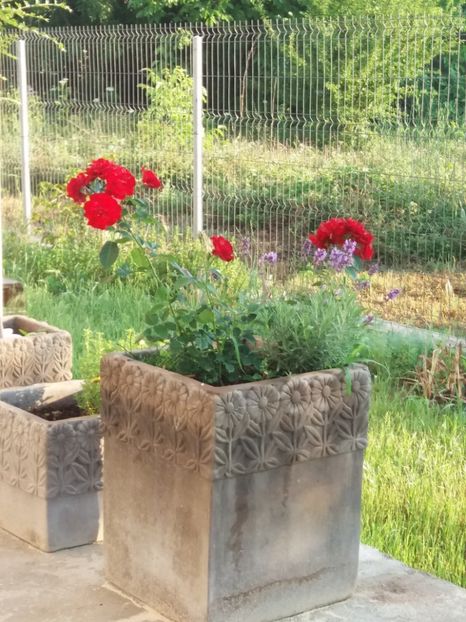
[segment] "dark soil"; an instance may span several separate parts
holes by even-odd
[[[88,412],[76,405],[74,406],[70,406],[63,409],[53,408],[53,406],[46,408],[43,407],[31,410],[31,413],[48,421],[56,421],[79,417],[88,416]]]

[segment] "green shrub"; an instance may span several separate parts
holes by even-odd
[[[340,292],[329,289],[321,289],[312,292],[295,295],[289,299],[278,298],[269,302],[264,309],[266,330],[263,336],[262,350],[267,368],[271,376],[277,376],[338,367],[343,367],[360,358],[366,330],[362,323],[361,308],[352,292],[345,290]]]

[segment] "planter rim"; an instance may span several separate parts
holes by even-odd
[[[33,335],[44,333],[52,333],[69,334],[66,330],[51,325],[44,321],[37,320],[29,316],[18,314],[11,315],[7,315],[3,317],[3,326],[6,328],[11,328],[15,329],[24,327],[28,330],[28,334],[24,335],[26,337]]]
[[[260,386],[274,384],[274,383],[281,384],[286,382],[293,378],[300,378],[314,376],[318,376],[326,373],[335,375],[343,373],[343,368],[330,368],[293,374],[266,379],[221,386],[212,385],[199,381],[194,378],[148,363],[132,357],[125,353],[117,352],[113,352],[106,355],[103,360],[108,359],[112,360],[121,357],[127,362],[137,363],[148,369],[155,369],[159,370],[174,380],[182,381],[189,384],[194,388],[201,388],[205,391],[218,395],[231,392],[237,390],[241,390],[245,389],[249,386]],[[351,369],[359,368],[368,370],[366,365],[358,363],[354,363],[348,366]]]
[[[52,427],[56,425],[67,423],[71,423],[85,421],[97,418],[101,415],[85,415],[78,417],[73,417],[52,421],[47,420],[41,417],[19,407],[11,405],[7,402],[0,400],[0,406],[4,406],[13,411],[13,414],[20,414],[27,417],[32,421],[34,421],[46,426]]]
[[[30,412],[28,408],[13,404],[6,400],[2,394],[9,392],[14,392],[18,394],[22,393],[26,394],[35,388],[40,389],[53,385],[58,385],[63,383],[39,383],[34,385],[13,387],[0,390],[0,408],[4,407],[10,410],[11,414],[19,414],[31,421],[37,422],[41,425],[52,427],[58,424],[86,421],[100,416],[98,415],[86,415],[75,417],[71,417],[54,421],[46,419]],[[70,387],[70,400],[75,402],[75,396]],[[78,380],[68,382],[81,383],[82,387],[82,381]]]

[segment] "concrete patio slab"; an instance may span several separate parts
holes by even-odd
[[[164,618],[125,597],[104,583],[102,545],[97,544],[61,551],[52,554],[40,552],[0,529],[0,622],[167,622]],[[353,598],[344,602],[287,619],[288,622],[443,622],[466,622],[466,590],[412,569],[366,546],[361,546],[359,584]]]

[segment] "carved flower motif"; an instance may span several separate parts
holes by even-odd
[[[104,389],[111,391],[119,385],[120,379],[120,373],[125,363],[125,358],[118,356],[113,356],[111,357],[107,356],[102,359],[100,373],[101,384]]]
[[[342,400],[342,393],[340,381],[337,376],[330,374],[321,374],[317,376],[311,377],[309,382],[311,395],[311,398],[313,405],[318,411],[326,413],[337,409]]]
[[[31,423],[29,434],[29,443],[36,447],[39,447],[41,443],[45,441],[46,429],[44,425],[37,422]]]
[[[11,439],[12,433],[12,427],[13,417],[8,413],[2,413],[0,416],[0,442],[7,443]]]
[[[305,381],[298,378],[293,378],[283,386],[281,394],[281,404],[287,414],[298,415],[302,415],[309,407],[311,398],[309,384]]]
[[[122,378],[124,385],[123,389],[127,403],[129,404],[133,401],[140,401],[143,382],[143,374],[141,368],[137,362],[127,362],[123,368],[122,373]]]
[[[188,388],[181,382],[173,380],[169,380],[165,385],[162,405],[165,419],[176,427],[181,425],[184,426],[184,422],[186,418],[186,405],[188,397]]]
[[[80,446],[87,450],[99,448],[101,440],[102,434],[100,422],[98,417],[79,422],[76,428],[76,432]]]
[[[362,366],[354,366],[351,370],[352,392],[351,396],[345,396],[344,400],[355,412],[363,406],[367,404],[370,396],[371,386],[371,379],[368,370]]]
[[[253,388],[247,393],[246,398],[247,410],[252,420],[259,424],[263,424],[272,421],[277,414],[280,403],[280,395],[277,389],[272,385],[260,385]]]
[[[49,455],[53,455],[61,458],[67,464],[71,463],[74,459],[79,451],[79,446],[76,441],[76,434],[72,425],[68,423],[55,423],[50,427],[48,437],[48,451]]]
[[[152,410],[157,409],[161,406],[165,393],[165,387],[166,383],[165,378],[155,369],[153,370],[146,370],[143,375],[141,394],[142,392],[142,400],[145,408]]]
[[[241,391],[231,391],[216,398],[215,409],[215,413],[217,428],[226,432],[229,439],[238,438],[244,433],[248,425],[248,418],[246,410],[246,401]]]

